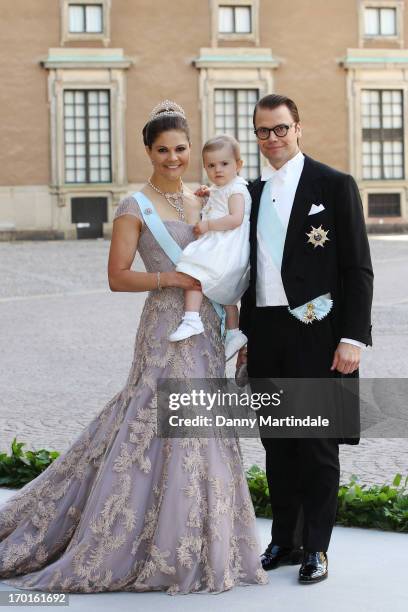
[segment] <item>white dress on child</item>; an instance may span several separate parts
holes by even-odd
[[[229,214],[228,201],[229,197],[234,194],[243,194],[245,203],[244,217],[240,226],[234,229],[222,231],[210,231],[188,245],[184,250],[176,267],[177,271],[183,272],[197,279],[201,282],[203,293],[209,298],[221,304],[226,305],[236,304],[247,288],[249,283],[249,220],[251,205],[251,197],[246,186],[248,182],[238,176],[222,187],[212,186],[210,190],[210,196],[202,212],[202,220],[215,220]]]

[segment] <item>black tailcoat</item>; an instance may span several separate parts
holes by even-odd
[[[295,196],[287,230],[281,269],[281,277],[290,308],[295,308],[329,292],[333,300],[332,319],[336,344],[343,338],[350,338],[371,346],[371,309],[373,289],[373,272],[361,198],[355,181],[352,177],[305,156],[304,165]],[[257,268],[257,225],[260,200],[265,183],[259,178],[248,186],[252,197],[252,205],[250,221],[250,284],[241,301],[240,328],[248,336],[252,316],[255,316]],[[329,239],[323,246],[314,246],[305,234],[321,226],[326,232]],[[324,210],[312,215],[308,214],[312,204],[323,204]],[[346,439],[345,442],[356,443],[356,439]]]

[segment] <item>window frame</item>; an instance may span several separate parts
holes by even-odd
[[[360,28],[360,46],[363,46],[372,42],[378,42],[396,44],[400,47],[403,47],[404,43],[403,29],[404,23],[403,14],[404,8],[404,4],[403,0],[362,0],[360,4]],[[394,9],[396,13],[396,32],[394,35],[378,34],[373,35],[365,33],[365,10],[370,8],[375,9]]]
[[[62,105],[64,110],[62,119],[63,123],[64,140],[63,163],[64,173],[63,184],[68,187],[82,185],[102,185],[111,184],[113,179],[113,166],[112,159],[113,155],[112,146],[112,111],[111,90],[108,88],[76,88],[66,87],[63,91]],[[100,92],[107,92],[108,107],[109,113],[109,180],[103,181],[104,180],[90,181],[90,174],[92,169],[90,163],[91,157],[93,157],[90,153],[90,144],[89,135],[89,117],[88,113],[89,93],[98,93]],[[66,133],[71,130],[67,129],[65,121],[66,119],[65,110],[66,104],[65,100],[67,91],[72,93],[81,92],[85,93],[85,147],[86,151],[85,160],[85,167],[86,181],[66,181],[67,170],[71,170],[66,165],[67,156],[64,148],[68,144],[66,140]],[[103,169],[98,166],[99,173]],[[77,170],[76,164],[73,170]],[[101,144],[99,141],[94,144]],[[77,156],[73,157],[76,161]],[[98,114],[98,119],[101,117]]]
[[[252,7],[250,4],[244,5],[239,5],[235,4],[233,5],[229,5],[219,4],[218,10],[219,14],[222,8],[228,9],[228,8],[232,10],[233,20],[233,28],[232,32],[218,30],[218,33],[225,35],[236,34],[245,35],[252,34],[253,30],[252,20]],[[236,26],[236,9],[243,8],[249,9],[249,30],[244,32],[237,31]]]
[[[274,74],[279,65],[279,61],[273,56],[270,47],[263,48],[257,47],[224,47],[221,54],[219,48],[215,47],[200,48],[198,57],[194,60],[194,64],[198,71],[198,78],[201,121],[201,146],[215,134],[214,117],[214,89],[258,89],[260,98],[275,90],[275,81]],[[203,183],[208,180],[204,169],[202,167],[201,179]],[[267,160],[261,154],[261,167],[267,165]],[[243,62],[238,61],[241,56],[246,57]]]
[[[72,41],[101,41],[106,48],[110,43],[110,24],[111,0],[60,0],[61,20],[61,46]],[[72,6],[102,5],[102,32],[69,32],[69,7]]]
[[[404,181],[406,177],[405,167],[406,163],[405,134],[405,106],[404,91],[401,87],[393,89],[389,87],[384,88],[362,87],[360,94],[360,108],[361,130],[361,176],[364,181]],[[401,130],[401,139],[392,138],[391,142],[401,142],[402,146],[402,176],[389,178],[385,176],[384,155],[384,144],[386,141],[386,134],[383,133],[387,130]],[[381,176],[368,178],[364,176],[364,166],[363,162],[364,148],[364,142],[373,142],[368,138],[364,139],[364,130],[378,131],[379,135],[381,167]],[[402,124],[401,128],[383,128],[383,122],[384,117],[383,110],[383,96],[384,92],[393,92],[395,91],[400,92],[401,96]],[[380,120],[380,128],[367,128],[363,127],[362,101],[362,94],[366,91],[379,92]]]
[[[408,49],[360,48],[348,48],[346,56],[338,62],[346,70],[346,105],[348,109],[348,149],[349,155],[348,172],[355,177],[361,193],[365,218],[368,219],[368,193],[384,193],[401,192],[401,217],[395,219],[399,222],[408,219],[407,179],[364,179],[362,175],[362,90],[372,89],[391,90],[401,90],[403,94],[403,115],[405,128],[403,136],[404,154],[404,176],[408,177],[408,82],[405,77],[406,65],[408,65]],[[370,217],[370,223],[374,218]]]
[[[103,2],[92,4],[94,3],[78,3],[73,1],[68,3],[68,28],[69,34],[102,34],[104,31],[104,11]],[[86,7],[90,7],[92,6],[97,6],[101,8],[101,15],[102,29],[98,31],[92,32],[88,31],[86,27],[87,25]],[[73,32],[69,29],[70,17],[70,9],[74,7],[82,7],[83,11],[83,15],[85,27],[84,31],[77,32]]]
[[[368,190],[366,195],[367,203],[367,219],[373,220],[374,219],[388,219],[386,220],[395,219],[401,219],[402,215],[403,201],[403,192],[400,190],[393,190],[395,189],[388,190],[383,189],[379,190]],[[399,195],[399,215],[377,215],[379,214],[374,215],[370,214],[370,205],[369,200],[371,195],[382,195],[386,196],[391,195]]]
[[[259,45],[259,0],[211,0],[211,43],[212,47],[218,46],[218,42],[232,42],[236,41],[254,43],[255,45]],[[225,32],[219,32],[219,11],[220,7],[229,7],[241,7],[245,6],[250,8],[250,14],[251,32],[247,33],[242,32],[233,32],[229,33]]]
[[[378,27],[378,31],[372,34],[367,32],[365,26],[365,19],[364,20],[364,34],[365,38],[391,38],[396,37],[398,33],[397,12],[397,7],[375,7],[367,5],[364,9],[364,19],[365,17],[365,13],[369,10],[371,11],[375,11],[377,15]],[[395,17],[394,24],[395,25],[394,32],[388,34],[381,32],[381,12],[386,11],[393,11]]]
[[[234,87],[228,86],[224,87],[220,86],[215,86],[213,93],[213,115],[214,131],[217,132],[215,106],[217,103],[216,96],[218,91],[227,92],[233,92],[234,100],[233,102],[234,106],[234,136],[241,144],[243,139],[240,139],[238,133],[239,129],[238,120],[240,116],[238,109],[238,92],[256,91],[256,100],[260,100],[260,90],[256,87]],[[256,177],[250,177],[245,180],[253,180],[258,177],[261,171],[261,157],[259,148],[255,137],[253,134],[253,129],[251,126],[248,131],[250,139],[252,136],[256,146],[258,163]],[[245,164],[243,168],[250,167],[249,164]],[[241,156],[242,154],[242,147],[241,149]],[[245,163],[245,158],[243,155],[244,161]]]

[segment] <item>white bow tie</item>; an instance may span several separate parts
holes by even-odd
[[[286,165],[281,168],[281,169],[277,170],[270,166],[266,166],[262,169],[261,180],[262,181],[267,181],[272,178],[277,177],[284,181],[287,176],[288,172],[288,169]]]

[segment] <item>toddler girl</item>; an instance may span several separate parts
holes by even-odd
[[[226,333],[225,344],[226,360],[230,359],[247,341],[246,337],[238,328],[238,312],[237,303],[248,286],[249,276],[249,219],[251,204],[251,198],[246,186],[246,181],[237,175],[242,167],[239,144],[234,137],[222,135],[209,140],[203,147],[203,163],[209,179],[213,184],[209,191],[209,198],[202,211],[202,219],[194,228],[195,235],[200,237],[185,248],[175,270],[188,274],[201,282],[202,291],[192,290],[185,291],[185,313],[177,330],[169,336],[169,341],[179,341],[205,331],[199,313],[204,293],[208,298],[225,306],[226,316]]]

